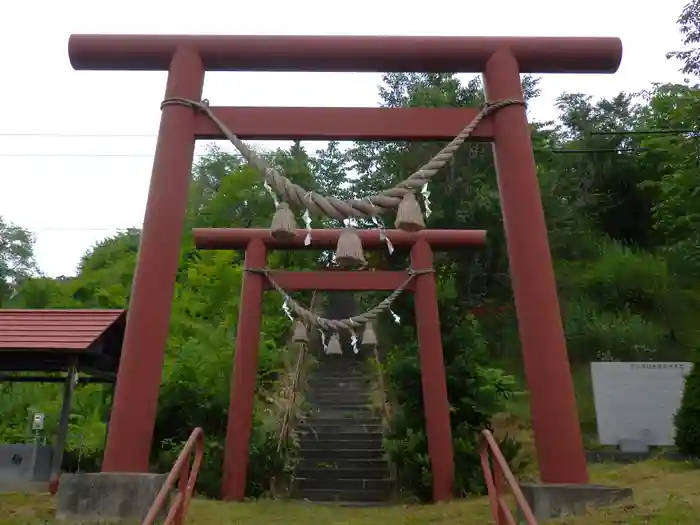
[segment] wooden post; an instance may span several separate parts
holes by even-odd
[[[69,420],[72,402],[73,393],[77,382],[77,369],[75,365],[71,365],[69,369],[64,383],[63,396],[61,410],[53,449],[53,453],[49,479],[49,491],[54,494],[58,487],[58,483],[61,473],[62,462],[66,444],[69,426]]]
[[[526,112],[522,106],[510,106],[499,111],[494,117],[494,149],[504,226],[510,264],[510,271],[525,370],[530,398],[533,429],[542,482],[550,483],[587,483],[588,477],[558,298],[538,180]],[[518,62],[507,49],[493,54],[486,66],[484,77],[488,100],[523,99]]]
[[[243,281],[236,339],[236,346],[231,386],[224,460],[223,485],[222,497],[225,501],[242,501],[245,495],[249,454],[249,443],[252,426],[253,405],[258,363],[263,293],[265,289],[264,275],[245,271]],[[267,260],[267,249],[261,239],[251,240],[246,250],[245,259],[245,268],[265,268]]]
[[[163,108],[138,256],[127,317],[127,322],[102,470],[108,472],[148,472],[150,455],[163,365],[165,345],[168,337],[170,314],[189,190],[190,172],[194,149],[194,126],[196,114],[190,109],[182,106],[168,106]],[[165,97],[201,98],[204,75],[203,65],[197,53],[186,48],[179,48],[171,60]]]
[[[419,345],[421,376],[429,455],[433,474],[433,502],[445,501],[453,498],[454,464],[449,405],[442,348],[442,340],[437,299],[437,292],[434,272],[416,276],[414,303]],[[415,270],[432,268],[433,262],[432,250],[426,241],[422,240],[416,243],[411,251],[411,265]]]

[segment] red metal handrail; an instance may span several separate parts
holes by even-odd
[[[492,433],[485,429],[482,433],[482,443],[480,452],[481,464],[486,482],[491,509],[496,525],[518,525],[501,492],[504,480],[513,495],[527,525],[537,525],[537,521],[529,504],[525,498]],[[492,471],[490,458],[493,462],[494,470]]]
[[[204,448],[204,432],[202,428],[195,428],[179,455],[148,513],[142,522],[142,525],[153,525],[166,502],[169,494],[173,489],[175,482],[179,477],[179,491],[169,510],[163,525],[182,525],[190,503],[203,458]],[[194,460],[190,466],[190,456],[194,450]]]

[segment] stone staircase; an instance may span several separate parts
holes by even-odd
[[[300,459],[295,472],[292,495],[296,498],[314,502],[336,502],[346,504],[379,504],[390,499],[393,487],[388,464],[383,448],[381,420],[370,408],[370,380],[368,367],[360,357],[344,356],[323,356],[309,378],[306,395],[310,408],[307,416],[297,426],[301,446]]]

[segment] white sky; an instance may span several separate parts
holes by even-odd
[[[492,0],[488,2],[445,1],[436,3],[380,0],[327,1],[299,0],[293,2],[277,0],[238,1],[199,0],[188,5],[177,0],[124,0],[117,2],[35,0],[31,2],[5,2],[0,22],[0,64],[3,72],[0,93],[4,105],[0,119],[0,215],[37,233],[36,253],[42,270],[50,276],[74,274],[78,259],[94,242],[120,229],[140,225],[143,216],[166,73],[156,72],[73,72],[66,51],[70,33],[233,34],[342,34],[516,36],[618,36],[623,40],[624,54],[621,68],[616,75],[545,75],[542,82],[543,96],[531,109],[537,118],[554,117],[553,101],[563,90],[602,96],[647,88],[652,82],[683,81],[676,63],[665,60],[664,54],[681,46],[675,21],[687,0],[669,0],[644,5],[635,0],[588,0],[584,2]],[[378,102],[379,74],[208,73],[204,96],[215,105],[322,106],[375,106]],[[104,135],[109,134],[132,135],[125,137],[77,137],[70,134]],[[198,143],[199,153],[206,144]]]

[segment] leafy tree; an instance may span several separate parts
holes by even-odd
[[[683,37],[683,43],[686,47],[684,50],[668,52],[667,58],[673,58],[680,61],[683,65],[682,72],[689,75],[700,76],[700,47],[697,46],[700,42],[700,0],[693,0],[684,6],[682,12],[677,21],[680,30]]]
[[[0,215],[0,305],[2,305],[10,298],[21,281],[39,272],[34,256],[34,245],[35,239],[33,234],[17,225],[5,220]]]
[[[690,372],[685,379],[684,389],[680,408],[675,417],[675,424],[676,430],[675,439],[675,443],[681,453],[696,458],[700,458],[700,367],[696,362]]]
[[[644,187],[658,192],[652,209],[655,231],[659,238],[657,242],[668,252],[670,262],[684,279],[696,281],[700,273],[700,195],[697,190],[697,174],[700,149],[697,133],[684,131],[694,129],[700,118],[700,91],[689,87],[677,85],[657,85],[644,95],[648,101],[642,116],[644,124],[650,129],[669,130],[667,134],[649,135],[640,142],[648,151],[640,160],[657,167],[658,175],[646,183]]]

